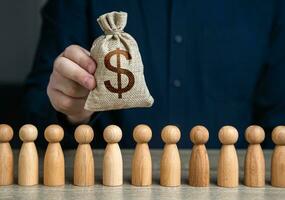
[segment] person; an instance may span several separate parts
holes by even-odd
[[[120,125],[124,134],[120,144],[122,148],[133,148],[135,143],[132,137],[132,130],[138,124],[147,124],[153,129],[153,136],[150,144],[150,148],[159,148],[163,146],[159,133],[166,124],[176,124],[181,130],[181,139],[177,145],[181,148],[190,148],[189,131],[194,125],[201,124],[209,129],[210,137],[207,148],[216,148],[220,146],[218,139],[218,130],[225,125],[233,125],[239,130],[240,136],[236,147],[244,148],[247,144],[243,136],[246,127],[252,124],[258,124],[266,130],[267,134],[263,147],[271,147],[270,131],[277,125],[285,124],[285,85],[283,80],[285,72],[285,4],[284,0],[258,1],[233,1],[155,0],[110,1],[49,0],[42,10],[42,23],[41,34],[32,70],[27,79],[23,105],[26,122],[35,124],[41,131],[49,124],[57,123],[63,126],[66,131],[62,146],[73,149],[76,145],[72,134],[76,125],[83,123],[91,124],[95,131],[94,147],[103,147],[102,130],[109,124]],[[90,56],[89,50],[95,38],[103,34],[96,21],[100,15],[111,11],[124,11],[128,13],[128,19],[125,31],[129,33],[136,39],[143,59],[146,82],[155,101],[153,107],[119,110],[93,113],[83,109],[88,93],[97,86],[93,75],[96,69],[96,63]],[[46,144],[41,133],[38,142],[42,145]]]

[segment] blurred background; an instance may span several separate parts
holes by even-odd
[[[1,26],[0,41],[1,46],[0,51],[0,57],[1,61],[0,68],[0,91],[1,95],[0,102],[0,123],[8,123],[17,127],[20,122],[20,117],[19,113],[21,98],[21,94],[24,81],[31,68],[40,31],[41,21],[40,12],[41,8],[46,1],[47,0],[27,0],[23,1],[13,0],[1,1],[0,12],[0,22]]]

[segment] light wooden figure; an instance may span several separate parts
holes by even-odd
[[[122,133],[121,128],[115,125],[108,125],[110,126],[106,127],[103,133],[104,140],[108,143],[105,149],[103,160],[103,185],[110,186],[119,186],[123,184],[123,165],[122,156],[120,148],[118,144],[122,137]]]
[[[262,143],[265,137],[265,133],[264,131],[260,126],[252,125],[247,128],[245,133],[245,137],[247,141],[249,144],[246,154],[244,164],[244,183],[246,186],[253,187],[263,187],[265,184],[265,160],[264,156],[263,151],[260,144]]]
[[[169,125],[165,127],[164,127],[161,134],[162,139],[165,143],[160,163],[160,185],[165,186],[179,186],[181,183],[181,162],[179,152],[176,144],[180,139],[181,135],[180,131],[177,126]]]
[[[43,179],[44,185],[51,186],[61,186],[65,184],[65,168],[64,155],[61,146],[59,142],[63,139],[64,135],[64,131],[60,126],[56,125],[51,125],[46,128],[46,129],[44,133],[45,138],[49,143],[45,154],[44,161],[44,177]]]
[[[225,187],[237,187],[239,183],[239,170],[238,159],[236,151],[234,144],[237,142],[238,138],[238,132],[234,127],[230,126],[225,126],[220,129],[219,134],[219,139],[222,144],[219,157],[218,166],[217,182],[218,186]]]
[[[148,186],[152,184],[152,163],[151,156],[149,148],[148,143],[151,139],[152,135],[152,132],[149,126],[145,125],[140,125],[136,126],[133,132],[133,136],[135,141],[137,142],[132,161],[132,184],[136,186]]]
[[[9,125],[5,124],[1,124],[0,127],[0,186],[9,185],[13,184],[13,168],[13,153],[9,142],[13,137],[13,130]]]
[[[209,138],[209,133],[207,129],[203,126],[195,126],[190,132],[190,138],[192,142],[194,145],[192,149],[191,155],[189,163],[189,185],[197,187],[205,187],[209,185],[210,177],[210,171],[208,154],[205,145]]]
[[[37,138],[38,134],[38,131],[36,127],[30,124],[29,124],[22,126],[19,132],[19,136],[23,143],[20,150],[18,162],[18,184],[24,186],[28,186],[37,185],[39,180],[39,172],[38,155],[36,147],[34,142]]]
[[[93,129],[90,126],[86,125],[81,125],[76,128],[75,133],[75,138],[76,140],[79,144],[76,151],[75,155],[74,164],[74,185],[81,186],[90,186],[94,185],[95,178],[94,173],[94,162],[93,153],[90,144],[92,142],[94,135]]]
[[[271,185],[275,187],[280,187],[284,188],[285,186],[285,126],[278,126],[273,130],[272,135],[272,139],[276,146],[275,147],[272,154],[271,163]]]

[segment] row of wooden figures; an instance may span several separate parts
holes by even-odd
[[[239,177],[238,157],[234,145],[238,139],[238,132],[233,126],[225,126],[220,129],[218,138],[222,144],[219,156],[217,178],[217,185],[224,187],[238,187]],[[44,162],[43,184],[49,186],[60,186],[65,184],[65,168],[63,152],[59,142],[63,139],[64,133],[63,129],[57,125],[50,125],[45,129],[44,136],[49,143],[45,153]],[[264,131],[261,127],[253,125],[247,128],[244,136],[249,144],[245,158],[244,175],[244,184],[251,187],[263,187],[265,184],[265,161],[262,149],[260,145],[264,139],[265,135]],[[180,138],[180,130],[175,126],[169,125],[164,127],[161,133],[162,139],[165,143],[160,163],[160,184],[164,186],[179,186],[181,182],[181,162],[178,149],[176,145]],[[94,136],[93,129],[87,125],[79,125],[75,131],[75,140],[79,143],[74,160],[74,185],[83,186],[89,186],[93,185],[95,181],[94,170],[94,160],[92,150],[90,144]],[[23,143],[20,151],[18,163],[18,184],[25,186],[38,184],[39,179],[38,160],[38,155],[34,141],[36,140],[38,132],[35,126],[28,124],[20,128],[19,135]],[[208,140],[209,136],[208,130],[202,126],[195,126],[190,133],[190,138],[194,145],[191,154],[189,164],[189,185],[199,187],[205,187],[209,185],[210,177],[210,171],[208,155],[205,144]],[[134,139],[137,143],[132,160],[132,175],[131,184],[138,186],[148,186],[152,184],[152,162],[148,144],[152,136],[152,130],[146,125],[139,125],[134,128],[133,135]],[[107,144],[104,154],[103,163],[103,184],[107,186],[118,186],[123,184],[123,165],[121,152],[118,143],[122,137],[122,131],[118,126],[110,125],[103,131],[103,136]],[[271,160],[271,182],[272,186],[281,187],[285,187],[285,126],[277,126],[272,133],[272,140],[276,145],[273,152]],[[13,183],[13,154],[9,142],[13,136],[13,131],[11,127],[3,123],[0,127],[0,185],[8,185]]]

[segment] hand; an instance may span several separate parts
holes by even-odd
[[[77,45],[71,45],[64,50],[55,60],[53,66],[53,71],[50,77],[49,83],[47,89],[47,93],[49,98],[52,105],[57,111],[62,113],[66,115],[68,120],[72,123],[84,123],[89,121],[91,116],[94,113],[84,109],[84,105],[88,95],[90,91],[94,89],[96,85],[94,75],[96,68],[96,64],[94,60],[90,57],[90,53],[85,49]]]

